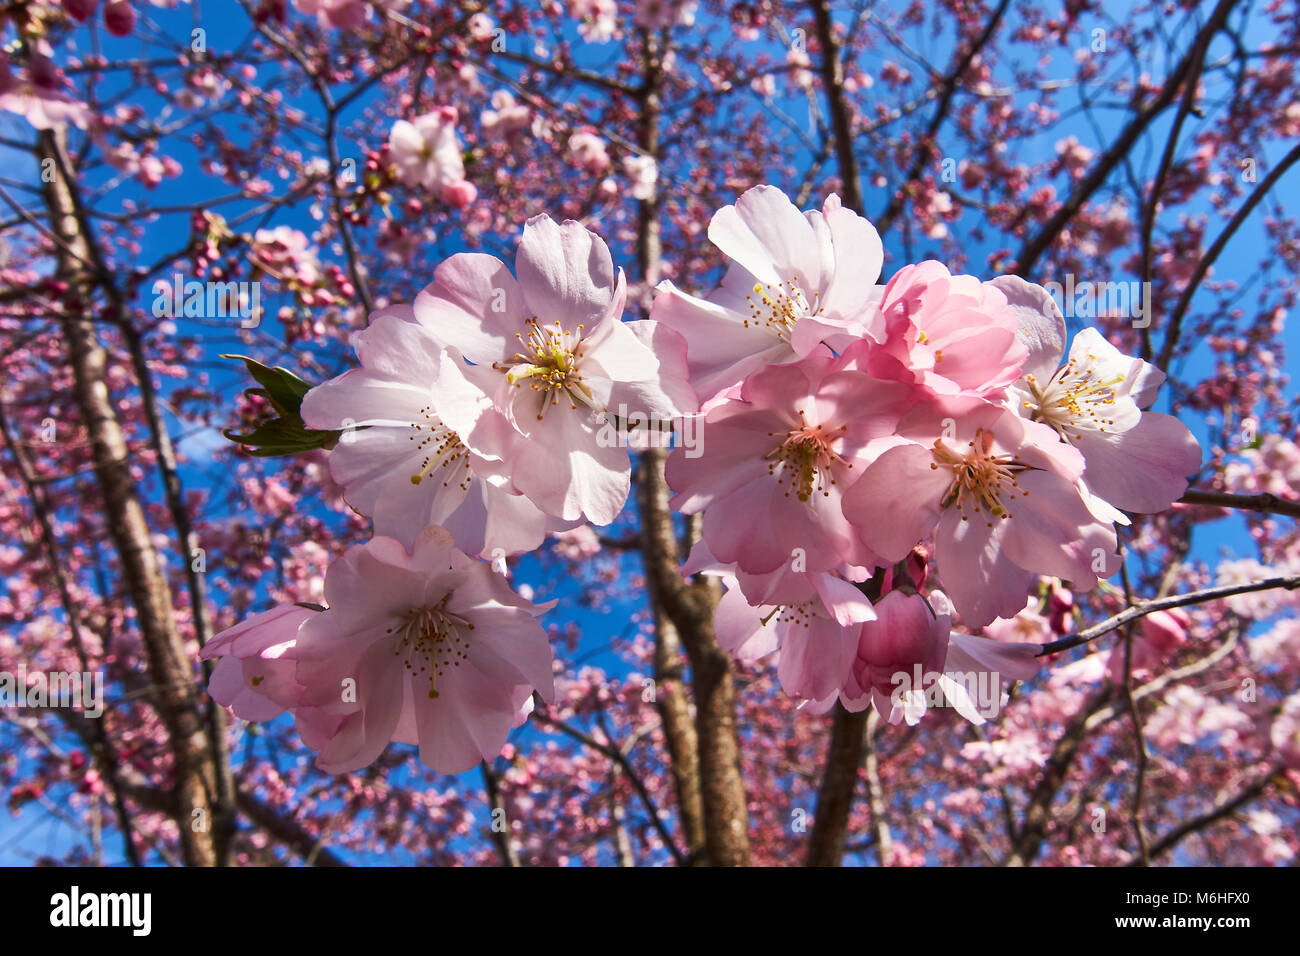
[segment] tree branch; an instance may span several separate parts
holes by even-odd
[[[1290,501],[1269,493],[1261,493],[1249,495],[1234,494],[1203,489],[1189,489],[1178,501],[1184,504],[1218,506],[1265,513],[1274,513],[1300,519],[1300,501]]]
[[[1028,279],[1039,259],[1055,240],[1065,226],[1091,197],[1105,182],[1113,170],[1128,157],[1137,141],[1156,118],[1173,102],[1197,61],[1203,37],[1211,37],[1221,29],[1237,0],[1219,0],[1191,47],[1165,81],[1159,93],[1139,110],[1075,188],[1065,202],[1032,238],[1026,239],[1016,257],[1016,274]]]
[[[1293,165],[1300,160],[1300,144],[1296,144],[1265,178],[1236,212],[1212,245],[1200,259],[1170,317],[1169,326],[1157,365],[1167,369],[1180,337],[1182,322],[1190,306],[1192,299],[1200,284],[1231,238],[1281,177]]]
[[[1094,626],[1069,637],[1045,644],[1038,656],[1046,656],[1088,643],[1136,619],[1155,612],[1217,600],[1242,594],[1274,589],[1294,590],[1300,587],[1300,576],[1271,578],[1246,584],[1215,587],[1140,603]]]
[[[1009,4],[1009,0],[1001,0],[978,37],[962,51],[955,64],[948,72],[940,85],[936,109],[920,142],[913,163],[900,187],[891,198],[888,205],[877,221],[878,230],[882,235],[888,230],[896,218],[901,213],[908,186],[917,179],[931,158],[935,138],[949,112],[952,100],[967,69],[993,36]]]
[[[1172,849],[1186,837],[1201,830],[1234,812],[1241,807],[1260,796],[1274,780],[1279,779],[1284,770],[1281,766],[1275,766],[1262,776],[1254,781],[1233,797],[1218,804],[1210,810],[1184,822],[1156,841],[1150,848],[1150,857],[1154,858]],[[1132,860],[1126,866],[1134,866],[1139,864],[1139,860]]]

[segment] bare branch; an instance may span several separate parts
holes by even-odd
[[[1069,637],[1045,644],[1039,656],[1046,656],[1088,643],[1134,620],[1158,611],[1199,604],[1247,593],[1276,589],[1294,590],[1300,587],[1300,576],[1271,578],[1246,584],[1215,587],[1140,603],[1094,626]]]

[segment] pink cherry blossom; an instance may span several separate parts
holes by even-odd
[[[1224,484],[1229,490],[1246,493],[1270,493],[1282,498],[1294,500],[1300,499],[1300,446],[1285,436],[1274,434],[1256,436],[1257,447],[1247,447],[1240,451],[1241,460],[1228,463],[1224,469]]]
[[[507,90],[498,90],[492,94],[490,101],[492,108],[481,112],[480,121],[485,135],[490,139],[499,139],[529,127],[532,121],[532,112],[527,105],[518,103],[512,94]]]
[[[547,513],[567,521],[583,518],[599,526],[612,522],[624,505],[630,486],[630,460],[609,422],[613,416],[633,414],[664,423],[696,410],[695,395],[686,382],[685,345],[674,332],[652,321],[620,322],[627,294],[623,272],[616,272],[605,242],[575,221],[557,224],[545,215],[527,221],[516,259],[517,280],[500,260],[484,254],[458,254],[444,261],[435,271],[435,281],[416,298],[414,316],[441,346],[461,353],[472,364],[443,369],[457,372],[512,424],[522,441],[473,428],[485,405],[468,404],[452,425],[479,455],[500,459],[515,488]]]
[[[272,229],[258,229],[254,234],[250,250],[250,256],[258,267],[282,279],[291,280],[303,285],[312,285],[320,279],[321,273],[320,263],[308,237],[302,232],[289,226],[279,226]]]
[[[1215,584],[1222,586],[1234,586],[1270,578],[1300,575],[1300,554],[1268,565],[1251,558],[1220,562],[1216,569]],[[1270,617],[1287,607],[1300,607],[1300,601],[1294,592],[1274,590],[1246,593],[1227,598],[1225,603],[1232,612],[1249,619],[1260,620]]]
[[[607,153],[604,140],[592,133],[583,131],[573,134],[568,141],[569,154],[577,166],[591,173],[602,173],[610,167],[611,161]]]
[[[652,198],[657,180],[657,165],[652,156],[626,156],[623,161],[623,167],[624,173],[632,183],[632,195],[638,200],[646,200]]]
[[[370,14],[366,0],[293,0],[293,5],[298,11],[307,16],[314,16],[322,28],[354,29],[365,23]]]
[[[889,561],[901,561],[918,541],[934,531],[936,559],[946,592],[967,624],[981,627],[997,617],[1013,617],[1023,608],[1034,574],[1055,575],[1085,589],[1118,570],[1117,544],[1113,528],[1098,521],[1087,508],[1077,484],[1083,466],[1081,456],[1045,426],[1024,420],[1000,406],[967,399],[919,405],[901,420],[898,431],[909,439],[885,451],[861,470],[860,478],[843,493],[843,510],[865,546]]]
[[[1164,705],[1144,722],[1144,730],[1158,747],[1191,746],[1207,742],[1232,750],[1242,746],[1245,740],[1255,732],[1251,717],[1234,701],[1224,702],[1212,694],[1186,684],[1178,684],[1165,696]]]
[[[1028,351],[1017,338],[1016,314],[1009,307],[1006,296],[997,286],[968,275],[952,275],[942,263],[932,260],[901,268],[886,285],[879,303],[883,333],[880,347],[869,351],[864,369],[879,378],[912,383],[932,395],[996,397],[1017,378]]]
[[[714,624],[720,646],[744,660],[757,660],[779,651],[777,673],[783,690],[791,696],[826,706],[835,699],[847,677],[857,643],[859,625],[876,617],[872,605],[856,586],[835,574],[822,572],[794,572],[784,568],[764,576],[747,575],[712,558],[704,547],[693,554],[689,566],[720,576],[727,589],[715,610]]]
[[[1165,510],[1185,492],[1188,477],[1201,466],[1201,448],[1188,428],[1172,416],[1148,411],[1165,376],[1151,364],[1123,354],[1091,327],[1077,333],[1063,365],[1064,321],[1042,288],[1029,286],[1022,295],[1035,297],[1045,310],[1037,317],[1029,307],[1019,312],[1030,353],[1021,379],[1012,390],[1008,400],[1026,417],[1053,427],[1064,441],[1079,449],[1085,460],[1084,480],[1089,492],[1118,510],[1147,513]],[[1101,516],[1127,523],[1126,517],[1103,512]]]
[[[345,498],[358,512],[375,520],[375,534],[396,538],[409,548],[423,527],[437,524],[449,529],[461,550],[489,558],[497,551],[512,555],[536,549],[553,523],[531,502],[512,491],[501,460],[475,454],[467,443],[505,447],[516,436],[507,421],[457,373],[458,358],[442,349],[425,328],[414,321],[409,307],[396,307],[376,314],[370,328],[354,334],[353,342],[362,366],[313,388],[302,401],[301,415],[311,429],[345,429],[329,456],[330,475],[345,488]],[[458,407],[458,403],[483,406],[473,414],[473,431],[464,437],[448,426],[438,412]]]
[[[443,187],[441,196],[444,202],[453,208],[462,209],[474,202],[478,194],[476,185],[464,179],[457,182],[450,183]]]
[[[77,101],[64,92],[66,82],[62,73],[54,64],[48,51],[48,44],[42,42],[30,53],[25,75],[15,79],[11,71],[7,55],[0,49],[0,110],[12,112],[22,116],[37,129],[46,130],[69,123],[83,129],[89,125],[91,113],[87,104]]]
[[[456,135],[457,110],[449,106],[416,118],[412,121],[400,120],[393,125],[389,138],[389,153],[395,164],[397,178],[408,187],[420,187],[442,195],[446,188],[461,183],[465,177],[461,146]]]
[[[586,41],[594,43],[606,43],[617,35],[617,7],[613,0],[569,0],[568,4],[571,15],[579,21],[578,32]]]
[[[487,13],[479,12],[470,17],[466,25],[469,34],[473,39],[482,42],[492,39],[497,24]]]
[[[855,657],[841,697],[848,710],[859,711],[869,703],[892,724],[904,719],[914,725],[925,712],[925,691],[931,682],[936,682],[944,670],[952,619],[947,615],[937,615],[923,597],[893,589],[876,604],[876,620],[863,624],[855,650]]]
[[[299,704],[344,717],[336,732],[321,748],[316,762],[323,770],[340,774],[373,763],[390,741],[419,744],[421,761],[438,772],[457,773],[498,755],[511,728],[522,722],[531,710],[534,689],[546,700],[553,698],[552,653],[537,616],[551,606],[535,606],[512,591],[502,576],[460,552],[446,531],[435,526],[420,532],[410,552],[394,539],[381,537],[348,549],[327,571],[324,591],[329,607],[303,624],[297,637],[298,680],[304,687]]]
[[[98,719],[30,700],[0,724],[8,857],[45,865],[1275,865],[1296,860],[1300,784],[1300,498],[1295,329],[1296,4],[698,4],[697,0],[412,3],[409,0],[261,0],[194,8],[177,0],[30,0],[3,4],[0,134],[11,159],[0,238],[4,382],[0,383],[0,707],[14,690],[40,691],[40,671],[102,674],[106,707]],[[726,422],[718,433],[695,426],[727,404],[745,405],[744,382],[815,357],[857,352],[843,373],[909,390],[912,406],[861,450],[851,476],[906,446],[970,456],[981,402],[1009,410],[1097,524],[1125,523],[1126,587],[1063,579],[1065,560],[1028,562],[1023,551],[1071,547],[1078,529],[1041,522],[968,561],[945,547],[938,520],[893,564],[857,538],[851,558],[793,547],[786,561],[763,574],[719,564],[729,589],[664,573],[722,499],[671,522],[653,424],[690,450],[726,457]],[[794,237],[836,283],[869,261],[832,233],[824,196],[869,213],[893,256],[894,312],[882,311],[885,284],[865,283],[844,300],[862,311],[836,326],[826,310],[795,321],[787,341],[709,395],[704,413],[634,426],[639,402],[602,401],[557,450],[521,433],[537,417],[526,401],[498,401],[517,365],[544,367],[512,335],[509,352],[480,363],[453,343],[350,356],[352,334],[386,315],[418,330],[413,303],[449,251],[492,252],[512,271],[523,223],[541,211],[586,225],[627,269],[627,296],[643,319],[664,277],[711,308],[730,269],[742,321],[725,328],[707,308],[668,328],[628,327],[663,367],[701,382],[778,339],[743,325],[800,305],[784,286],[765,288],[748,255]],[[346,604],[323,610],[327,568],[376,523],[412,561],[424,520],[447,531],[520,597],[560,588],[568,609],[536,620],[554,632],[555,700],[498,757],[449,781],[420,763],[416,698],[430,689],[404,676],[392,734],[377,734],[385,700],[351,698],[364,652],[327,653],[342,671],[300,684],[299,635]],[[464,437],[469,490],[444,487],[446,458],[400,457],[423,439],[419,418],[369,419],[335,447],[273,455],[294,445],[218,445],[212,429],[263,437],[297,429],[284,404],[274,409],[245,380],[235,342],[267,366],[285,366],[314,383],[361,365],[306,403],[425,393],[423,408],[449,433]],[[515,546],[511,504],[558,526],[519,487],[549,479],[572,457],[622,447],[638,485],[607,529],[576,520],[510,563],[470,540]],[[402,182],[393,125],[452,107],[464,175],[440,187]],[[150,314],[154,279],[262,285],[262,324],[240,328],[239,317]],[[889,683],[864,765],[829,710],[909,660],[910,688]],[[989,588],[1004,581],[988,553],[1025,572],[982,633],[944,606],[938,589]],[[1199,465],[1131,434],[1175,414],[1205,446]],[[458,762],[478,761],[527,710],[530,679],[518,694],[495,691],[491,740]],[[1105,630],[1026,685],[1040,642],[1071,631]],[[398,741],[367,767],[335,776],[312,764],[316,752],[364,761],[365,732]],[[1187,619],[1105,622],[1132,604],[1186,599]],[[1007,312],[988,305],[1004,297],[1030,356],[1003,387]],[[1111,380],[1142,354],[1171,380],[1140,399],[1142,388]],[[786,190],[785,217],[742,218],[755,183]],[[1076,286],[1069,332],[1046,290],[1008,274],[1057,278]],[[1136,324],[1105,288],[1151,280],[1136,306],[1153,321]],[[1052,423],[1074,403],[1108,420],[1095,435]],[[1116,673],[1130,634],[1140,728]],[[1117,347],[1074,392],[1058,373]],[[216,632],[207,652],[210,694],[183,653]],[[908,509],[873,507],[871,533],[887,534]],[[376,571],[366,606],[413,571]],[[491,318],[513,287],[488,283],[481,310]],[[769,508],[741,515],[755,540],[768,533]],[[422,365],[380,388],[380,364]],[[1086,101],[1112,108],[1097,128],[1084,128]],[[356,182],[339,182],[338,156],[356,156]],[[1227,600],[1204,596],[1216,584],[1250,584]],[[238,810],[238,826],[185,824]],[[371,477],[374,519],[354,513]],[[566,307],[541,317],[598,325]],[[1190,486],[1166,513],[1139,513]],[[521,467],[518,443],[544,446]]]
[[[230,707],[238,718],[253,721],[269,720],[297,705],[302,689],[296,679],[296,641],[300,626],[319,612],[295,604],[282,604],[264,612],[250,616],[237,625],[218,634],[203,649],[199,657],[206,660],[219,659],[209,685],[209,693],[220,704]]]
[[[700,573],[720,578],[726,589],[714,613],[714,625],[720,646],[744,661],[759,660],[779,651],[778,678],[786,694],[824,708],[833,702],[848,673],[860,624],[876,617],[870,602],[859,588],[838,573],[796,571],[787,566],[766,574],[752,575],[716,558],[702,539],[694,546],[681,572],[685,575]]]
[[[652,30],[668,28],[679,25],[690,26],[695,22],[695,16],[698,5],[697,0],[637,0],[637,5],[635,21],[638,25]]]
[[[731,260],[721,286],[703,298],[680,291],[667,279],[659,285],[651,316],[686,337],[692,385],[705,401],[765,366],[792,362],[814,353],[824,341],[838,350],[864,335],[878,337],[884,330],[872,306],[884,254],[879,236],[869,222],[841,205],[838,195],[827,198],[821,210],[802,214],[785,194],[773,186],[755,186],[713,216],[708,231],[709,239]]]
[[[1190,619],[1184,610],[1177,608],[1166,611],[1154,611],[1139,620],[1132,644],[1131,663],[1132,671],[1154,672],[1162,665],[1166,664],[1176,651],[1187,642]],[[1109,663],[1109,674],[1118,683],[1123,683],[1126,654],[1124,645],[1120,641],[1112,652]]]
[[[703,513],[703,537],[717,558],[751,573],[768,573],[797,557],[807,571],[829,571],[844,563],[866,567],[879,563],[875,552],[862,546],[841,509],[842,494],[882,441],[887,445],[912,391],[897,383],[878,382],[849,368],[856,356],[855,348],[837,358],[824,349],[796,363],[772,366],[747,378],[737,400],[728,401],[707,413],[702,430],[709,437],[700,456],[679,447],[670,455],[666,472],[675,508],[687,514]]]
[[[791,604],[750,606],[737,586],[728,588],[717,608],[716,625],[720,645],[742,660],[757,659],[779,650],[777,673],[783,690],[792,697],[815,702],[834,701],[850,664],[857,639],[857,624],[870,613],[870,603],[859,595],[855,600],[848,593],[857,589],[831,574],[809,573],[807,597]],[[845,594],[829,601],[822,593]]]
[[[1035,655],[1042,649],[1040,644],[1008,644],[951,630],[953,608],[945,593],[936,591],[928,599],[894,589],[876,604],[876,619],[862,624],[854,660],[839,697],[842,704],[853,712],[870,705],[891,724],[905,722],[915,726],[933,704],[951,706],[966,720],[979,725],[998,713],[1007,681],[1031,679],[1040,669]]]
[[[1036,595],[1031,595],[1020,613],[1010,618],[998,618],[983,627],[983,633],[990,638],[1003,642],[1021,642],[1042,644],[1050,639],[1051,627],[1049,620],[1038,612],[1039,600]]]

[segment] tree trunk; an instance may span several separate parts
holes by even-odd
[[[172,593],[153,543],[145,512],[130,472],[127,447],[107,385],[107,355],[98,338],[94,320],[86,314],[64,316],[62,324],[75,383],[75,398],[90,444],[94,470],[103,500],[108,529],[120,559],[122,576],[134,607],[154,689],[153,699],[168,733],[182,855],[187,865],[214,865],[219,861],[213,834],[217,778],[196,685],[195,670],[186,652],[173,612]],[[53,230],[60,240],[58,275],[89,305],[98,276],[91,275],[92,253],[78,217],[68,178],[72,175],[61,132],[44,132],[41,136],[41,158],[44,169],[51,162],[56,173],[43,188]]]

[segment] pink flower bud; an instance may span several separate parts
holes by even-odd
[[[66,12],[74,19],[79,22],[85,22],[91,18],[98,4],[98,0],[62,0],[62,4]]]
[[[111,35],[118,37],[126,37],[132,33],[135,25],[136,15],[128,0],[109,0],[104,7],[104,19],[106,28]]]
[[[923,546],[916,546],[905,560],[906,569],[917,591],[922,591],[928,578],[928,552]]]
[[[892,590],[875,607],[877,618],[864,624],[861,631],[853,673],[859,687],[865,690],[872,688],[888,697],[899,683],[907,683],[908,690],[921,690],[924,686],[915,686],[914,670],[919,667],[923,681],[943,671],[950,632],[950,618],[934,614],[925,598]],[[899,674],[906,676],[905,682],[898,679]]]
[[[477,188],[467,180],[461,180],[443,187],[442,198],[449,205],[458,209],[462,209],[474,202],[477,197]]]
[[[1054,582],[1049,592],[1047,609],[1050,626],[1053,632],[1062,635],[1072,631],[1074,602],[1072,592],[1058,582]]]
[[[1161,657],[1167,657],[1186,641],[1190,619],[1184,611],[1178,608],[1167,611],[1155,611],[1141,619],[1141,635],[1152,651]]]
[[[59,70],[50,57],[34,51],[30,58],[28,66],[28,76],[33,86],[39,89],[52,91],[57,90],[61,87],[61,76]]]

